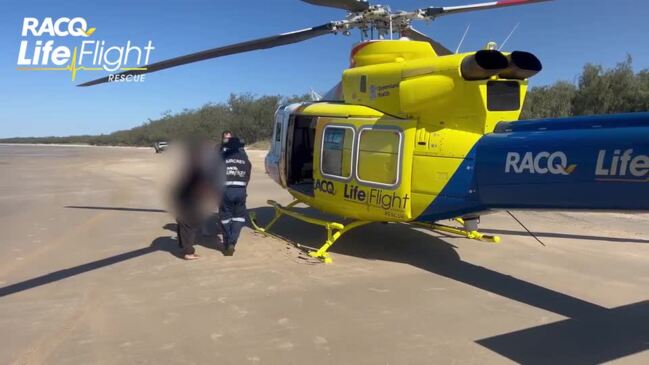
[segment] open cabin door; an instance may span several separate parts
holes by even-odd
[[[320,117],[317,121],[313,177],[314,200],[312,206],[346,217],[365,220],[388,221],[406,221],[411,219],[411,172],[415,121],[387,118],[342,118]]]
[[[265,168],[270,177],[282,187],[287,187],[287,166],[289,166],[286,158],[287,152],[287,145],[289,142],[289,121],[293,118],[292,113],[301,105],[298,103],[282,106],[275,112],[275,121],[273,127],[273,134],[269,151],[265,159]]]
[[[313,177],[314,167],[314,156],[316,125],[317,117],[312,116],[294,115],[288,121],[287,142],[285,155],[286,163],[286,179],[288,188],[310,197],[314,196],[313,190],[314,182]]]

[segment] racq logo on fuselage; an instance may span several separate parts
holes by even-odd
[[[320,179],[316,179],[313,184],[314,190],[322,192],[331,195],[335,195],[336,193],[333,182],[328,180]]]
[[[546,174],[557,175],[570,175],[576,168],[575,164],[568,165],[568,159],[565,153],[560,151],[551,152],[543,151],[538,153],[528,152],[524,153],[512,152],[507,153],[505,165],[505,173],[513,173],[520,174],[524,173],[546,175]]]
[[[599,150],[595,173],[597,181],[644,182],[649,182],[649,155],[635,154],[633,149],[622,150],[617,149],[612,152],[605,150]]]

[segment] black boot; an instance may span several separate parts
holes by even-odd
[[[224,251],[224,255],[227,256],[233,256],[233,255],[235,251],[235,245],[231,244],[228,244],[225,249]]]

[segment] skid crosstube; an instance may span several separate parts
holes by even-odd
[[[327,238],[323,245],[318,250],[309,252],[309,256],[319,259],[325,263],[332,263],[333,261],[327,251],[343,234],[353,229],[367,224],[372,222],[366,221],[354,221],[348,224],[332,222],[317,218],[308,216],[291,210],[295,205],[300,204],[300,200],[296,200],[284,207],[271,199],[266,202],[273,207],[275,211],[275,215],[265,227],[261,227],[257,224],[255,215],[252,211],[249,215],[251,223],[255,231],[265,234],[269,234],[269,230],[277,221],[281,216],[286,215],[291,217],[311,224],[323,226],[327,231]]]

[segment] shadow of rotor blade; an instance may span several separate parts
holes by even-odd
[[[60,270],[0,288],[0,297],[3,297],[27,290],[45,285],[95,270],[138,257],[157,251],[176,252],[177,242],[168,237],[161,237],[153,241],[150,246],[123,253],[91,262],[69,268]]]
[[[431,272],[516,301],[571,318],[589,318],[598,315],[607,308],[524,280],[463,261],[459,261],[456,265],[451,266],[428,268]]]
[[[161,209],[139,208],[116,207],[91,206],[65,206],[65,208],[81,209],[100,210],[106,210],[123,211],[144,212],[165,213],[168,211]]]
[[[529,364],[599,364],[649,350],[649,300],[628,305],[607,310],[603,312],[598,316],[587,320],[569,319],[482,339],[475,342],[518,363]]]
[[[626,243],[649,243],[649,240],[645,239],[629,238],[615,237],[595,236],[585,235],[569,234],[549,232],[532,232],[538,237],[559,238],[589,240],[602,241]],[[529,236],[529,233],[523,231],[492,229],[481,229],[481,232],[506,235]]]

